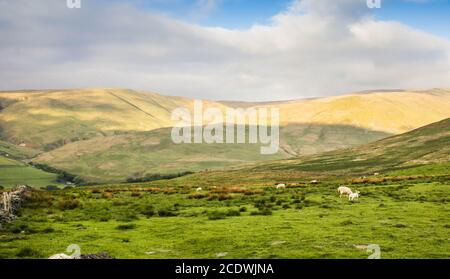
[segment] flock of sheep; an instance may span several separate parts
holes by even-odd
[[[339,195],[341,199],[343,195],[348,195],[349,202],[350,201],[358,200],[361,192],[357,191],[353,192],[349,187],[345,186],[339,186],[337,190],[339,194]],[[286,188],[286,184],[282,183],[276,184],[276,190],[284,189]],[[196,190],[197,192],[201,192],[203,189],[200,187],[199,186]]]
[[[339,186],[337,190],[339,194],[340,198],[344,195],[348,195],[349,202],[350,201],[358,200],[360,195],[360,192],[358,191],[353,192],[349,187],[345,186]],[[284,189],[286,188],[286,184],[282,183],[276,185],[276,189]]]

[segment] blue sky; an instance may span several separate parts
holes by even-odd
[[[235,29],[245,29],[256,23],[263,24],[270,22],[270,18],[274,15],[287,9],[293,0],[177,0],[161,0],[139,1],[135,2],[143,9],[161,12],[180,19],[206,26],[217,26]],[[450,38],[450,0],[382,0],[382,8],[372,10],[377,19],[386,20],[395,20],[430,33]],[[207,3],[215,3],[212,8],[207,8]]]
[[[422,0],[410,1],[386,0],[382,8],[375,12],[376,17],[383,20],[394,20],[399,21],[408,25],[425,31],[431,33],[449,38],[450,38],[450,0],[427,0],[429,1]]]

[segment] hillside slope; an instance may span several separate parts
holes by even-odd
[[[178,107],[192,108],[194,100],[180,97],[172,97],[121,89],[82,89],[78,90],[7,92],[0,92],[0,138],[14,144],[24,143],[30,147],[48,151],[73,141],[128,132],[147,131],[165,127],[170,127],[174,124],[170,118],[171,111]],[[317,125],[342,125],[391,134],[401,133],[450,117],[450,91],[437,89],[423,92],[406,91],[396,92],[374,92],[362,94],[353,94],[334,97],[270,103],[239,103],[235,105],[231,102],[206,102],[205,107],[217,107],[224,110],[229,106],[258,107],[276,107],[280,109],[281,124],[285,126],[310,124]]]
[[[277,183],[287,183],[295,185],[304,185],[315,179],[321,181],[348,181],[345,179],[363,176],[372,176],[376,171],[382,176],[417,175],[425,175],[450,176],[450,118],[400,135],[391,137],[375,142],[357,147],[328,152],[321,154],[280,160],[268,162],[262,162],[227,170],[221,170],[194,174],[165,182],[154,182],[153,185],[193,187],[203,186],[246,187],[271,186]]]
[[[194,100],[178,97],[170,97],[152,93],[142,93],[130,90],[114,89],[83,89],[81,90],[44,91],[20,92],[0,92],[0,103],[3,108],[0,114],[0,130],[2,139],[15,144],[25,143],[30,147],[50,150],[70,142],[101,136],[110,135],[132,131],[145,131],[172,126],[171,111],[180,106],[191,108]]]
[[[258,168],[276,170],[287,170],[320,172],[370,173],[374,171],[385,171],[423,165],[439,163],[450,163],[450,118],[425,126],[403,134],[394,136],[371,143],[353,148],[334,151],[302,158],[289,159],[259,166]]]
[[[281,141],[280,151],[273,155],[260,155],[260,144],[174,144],[171,139],[171,128],[164,128],[148,132],[132,133],[103,137],[96,137],[89,140],[74,142],[38,156],[33,161],[37,163],[45,164],[80,176],[90,181],[113,182],[123,181],[129,176],[143,176],[147,174],[171,173],[217,169],[255,162],[287,158],[298,152],[302,154],[311,154],[335,149],[341,147],[355,146],[387,135],[347,126],[294,125],[287,127],[282,127],[280,135]]]
[[[351,94],[333,97],[303,100],[272,104],[263,106],[275,106],[280,108],[282,124],[305,123],[317,124],[342,125],[349,125],[361,128],[395,134],[403,133],[432,123],[450,117],[450,90],[435,89],[427,91],[371,92],[361,94]]]

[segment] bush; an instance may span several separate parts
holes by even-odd
[[[182,172],[174,174],[167,174],[163,175],[159,174],[148,174],[143,177],[131,177],[126,180],[127,183],[148,182],[150,181],[163,180],[167,180],[179,177],[184,176],[191,174],[193,174],[193,172],[187,171],[186,172]]]
[[[155,211],[154,207],[151,205],[147,206],[140,212],[147,217],[151,217],[155,215],[156,212]]]
[[[59,190],[59,187],[54,185],[48,185],[44,187],[41,187],[42,190],[51,191]]]
[[[118,230],[130,230],[136,228],[136,225],[134,224],[121,224],[123,225],[119,225],[115,228]]]
[[[263,215],[265,216],[272,215],[272,211],[268,208],[263,208],[256,211],[251,212],[251,215]]]
[[[76,199],[68,200],[70,199],[65,199],[59,203],[59,209],[64,210],[72,210],[77,208],[81,206],[81,203]]]
[[[247,210],[247,208],[246,207],[242,207],[238,210],[241,212],[246,212]]]
[[[240,211],[231,209],[227,211],[226,215],[229,216],[240,216]]]
[[[225,212],[217,211],[212,211],[208,213],[208,219],[210,220],[214,220],[225,219],[226,217],[226,216]]]
[[[114,194],[110,192],[103,192],[102,194],[102,198],[106,199],[110,199],[113,198]]]
[[[16,254],[17,257],[24,258],[38,258],[40,257],[40,253],[37,251],[28,247],[18,250],[20,251]]]
[[[55,231],[54,228],[50,227],[46,228],[41,231],[44,233],[51,233]]]
[[[221,194],[218,196],[218,200],[220,201],[232,199],[232,196],[227,194]]]
[[[158,216],[163,217],[168,217],[177,216],[177,214],[173,209],[167,208],[162,208],[158,210]]]
[[[125,222],[130,222],[139,219],[135,212],[132,212],[128,210],[121,212],[119,216],[115,219],[118,221]]]
[[[121,200],[114,200],[112,203],[113,206],[122,206],[127,204],[125,201]]]
[[[207,195],[203,193],[195,193],[191,194],[187,197],[190,199],[201,199],[206,197]]]
[[[140,197],[143,195],[141,193],[137,191],[133,191],[131,194],[131,197]]]

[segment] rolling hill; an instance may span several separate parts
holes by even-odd
[[[343,149],[324,153],[307,157],[289,159],[259,166],[257,168],[276,170],[285,170],[315,172],[323,172],[340,174],[344,173],[361,174],[370,174],[376,171],[382,172],[405,169],[433,164],[445,164],[449,165],[448,173],[450,173],[450,118],[422,127],[406,133],[390,137],[368,144],[348,149]]]
[[[220,144],[204,145],[189,144],[175,145],[170,141],[171,111],[180,106],[192,108],[194,100],[180,97],[163,96],[159,94],[120,89],[80,89],[76,90],[63,90],[0,92],[0,151],[17,159],[27,159],[67,171],[94,182],[115,182],[124,181],[127,177],[158,173],[171,173],[230,167],[255,162],[309,155],[361,145],[404,132],[450,117],[450,91],[439,89],[423,91],[370,92],[315,99],[259,103],[227,102],[204,101],[204,107],[217,107],[223,111],[230,107],[276,107],[280,109],[281,128],[279,153],[272,156],[260,156],[258,145],[241,144],[225,145]]]
[[[174,144],[171,139],[171,128],[166,128],[145,132],[92,138],[88,140],[75,142],[42,154],[33,160],[33,162],[50,165],[57,168],[80,176],[90,181],[113,182],[121,181],[130,176],[143,176],[153,174],[171,174],[179,172],[222,168],[262,161],[286,158],[290,157],[296,151],[309,154],[333,149],[340,146],[357,145],[365,142],[369,139],[376,139],[385,135],[383,133],[371,132],[353,127],[337,126],[300,125],[281,128],[281,149],[279,153],[272,155],[260,155],[260,144]]]
[[[159,94],[120,89],[81,89],[79,90],[0,92],[0,135],[2,140],[15,144],[25,143],[30,147],[47,151],[71,142],[101,136],[108,136],[120,133],[140,131],[148,131],[160,128],[173,126],[170,116],[172,109],[182,106],[192,108],[194,100],[180,97],[163,96]],[[375,92],[360,94],[352,94],[333,97],[266,103],[242,103],[205,101],[205,107],[217,107],[223,110],[229,107],[279,107],[282,126],[305,124],[354,126],[358,128],[390,134],[398,134],[450,117],[450,91],[436,89],[428,91]]]
[[[172,180],[166,183],[162,182],[154,182],[154,184],[161,185],[192,187],[200,186],[209,187],[213,185],[217,186],[242,187],[272,186],[276,183],[292,183],[298,185],[307,184],[314,179],[321,181],[334,181],[363,176],[373,176],[374,172],[379,172],[381,176],[412,176],[416,175],[445,176],[450,176],[450,118],[422,127],[406,133],[390,137],[371,143],[352,148],[344,149],[313,155],[253,164],[229,170],[220,170],[202,173],[198,173]]]

